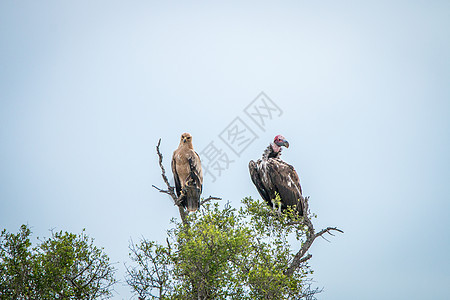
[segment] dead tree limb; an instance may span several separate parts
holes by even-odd
[[[151,186],[160,192],[167,194],[173,199],[174,205],[178,206],[181,219],[184,224],[186,224],[186,219],[187,213],[183,207],[181,202],[181,198],[176,195],[174,187],[170,185],[169,181],[166,175],[165,169],[163,165],[163,156],[160,150],[161,139],[160,138],[156,147],[156,151],[159,159],[159,165],[161,169],[161,175],[167,187],[167,190],[162,189],[154,185]],[[223,200],[218,197],[209,196],[208,198],[201,200],[200,205],[202,205],[212,200]]]
[[[336,231],[342,233],[344,232],[336,227],[328,227],[322,230],[317,233],[315,233],[314,227],[308,215],[308,203],[309,197],[305,197],[305,198],[301,196],[300,200],[303,208],[304,215],[301,222],[291,222],[290,226],[291,225],[298,225],[302,226],[304,225],[308,227],[306,234],[306,239],[302,246],[296,254],[288,267],[284,273],[288,276],[292,276],[296,270],[300,267],[301,264],[309,260],[312,256],[311,254],[307,254],[307,252],[317,237],[320,237],[327,233],[333,236],[332,231]]]
[[[164,166],[163,165],[163,156],[161,152],[160,151],[160,146],[161,140],[160,138],[156,147],[157,154],[159,158],[159,165],[161,169],[161,175],[163,179],[163,180],[167,186],[167,190],[164,190],[159,188],[154,185],[151,185],[160,192],[163,193],[170,195],[174,202],[175,203],[173,204],[178,206],[180,216],[184,225],[186,222],[186,218],[187,214],[183,207],[179,198],[175,193],[175,187],[171,186],[166,175]]]
[[[204,199],[200,202],[200,205],[203,205],[208,202],[212,200],[222,200],[222,198],[210,196],[208,198]]]

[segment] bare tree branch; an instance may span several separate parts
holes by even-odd
[[[326,227],[328,228],[321,230],[318,234],[317,232],[316,237],[322,236],[323,234],[327,233],[333,236],[335,236],[330,232],[333,231],[337,231],[341,233],[345,233],[344,232],[336,227]]]
[[[160,191],[168,194],[173,198],[174,202],[176,202],[178,198],[175,193],[175,188],[172,186],[171,186],[165,173],[165,169],[162,162],[163,162],[163,156],[159,149],[161,141],[161,139],[159,139],[156,149],[159,159],[159,165],[161,169],[162,173],[161,174],[163,179],[166,184],[168,189],[166,191],[158,188],[156,186],[152,185],[152,186]]]
[[[302,246],[296,254],[284,273],[291,277],[297,269],[301,266],[301,264],[309,260],[312,256],[311,254],[307,254],[308,251],[317,237],[323,237],[323,235],[327,233],[332,235],[333,230],[342,233],[344,232],[336,227],[328,227],[316,233],[315,232],[314,227],[308,215],[309,211],[309,197],[305,197],[301,196],[300,201],[304,215],[300,221],[292,221],[287,224],[289,226],[307,226],[306,239]],[[186,224],[186,219],[187,213],[184,209],[179,198],[175,193],[175,188],[171,186],[167,178],[163,164],[163,156],[160,150],[161,139],[159,139],[156,149],[159,159],[159,165],[161,169],[161,175],[167,187],[167,190],[162,189],[154,185],[151,185],[160,192],[167,194],[174,200],[174,204],[178,206],[181,219],[184,224]],[[223,200],[218,197],[209,196],[208,198],[202,200],[199,205],[203,205],[212,200]]]
[[[289,222],[288,225],[305,225],[309,228],[306,233],[306,239],[302,246],[296,254],[288,267],[285,272],[286,275],[291,276],[293,275],[295,271],[299,268],[302,263],[310,259],[313,256],[310,254],[305,255],[317,237],[322,237],[326,233],[333,235],[331,231],[336,231],[341,233],[345,233],[336,227],[328,227],[322,230],[317,233],[315,233],[314,227],[308,215],[308,203],[309,197],[302,197],[301,195],[300,201],[303,208],[304,215],[302,221],[297,221]]]
[[[187,213],[183,207],[181,201],[181,196],[177,197],[174,187],[170,185],[169,181],[166,175],[165,169],[163,165],[163,156],[160,150],[160,148],[161,138],[160,138],[156,147],[156,151],[159,159],[159,165],[161,169],[161,175],[167,187],[167,190],[162,189],[154,185],[151,186],[160,192],[167,194],[173,199],[174,203],[174,205],[178,206],[179,210],[179,213],[183,223],[186,224],[186,219]],[[208,198],[204,199],[200,202],[200,206],[212,200],[222,200],[221,198],[217,197],[209,196]]]
[[[159,146],[160,148],[161,139],[159,139],[156,149],[159,159],[159,165],[161,169],[161,175],[163,179],[163,180],[167,186],[167,190],[164,190],[159,188],[154,185],[151,185],[160,192],[163,193],[170,195],[174,202],[174,204],[178,206],[180,215],[181,218],[183,223],[186,223],[186,218],[187,214],[183,207],[182,207],[180,199],[176,196],[175,191],[175,187],[171,186],[166,175],[164,166],[163,165],[163,156],[161,152]]]
[[[208,198],[204,199],[200,202],[200,205],[203,205],[208,202],[212,200],[222,200],[222,198],[210,196]]]
[[[308,255],[304,257],[301,259],[300,260],[300,264],[305,262],[311,258],[312,256],[313,255],[309,254]]]
[[[160,189],[160,188],[154,185],[151,186],[159,191],[159,192],[168,194],[172,196],[171,191],[167,190]]]

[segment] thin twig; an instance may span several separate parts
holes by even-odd
[[[172,191],[166,190],[160,189],[160,188],[154,185],[151,186],[159,191],[159,192],[164,193],[171,195],[172,195],[171,192]]]
[[[285,272],[286,275],[291,276],[293,275],[295,271],[299,268],[302,263],[310,259],[312,256],[311,254],[307,254],[307,252],[317,237],[325,238],[322,236],[326,233],[333,235],[331,231],[336,231],[342,233],[344,232],[336,227],[328,227],[324,229],[317,233],[315,233],[314,227],[308,215],[308,203],[309,197],[305,197],[301,196],[300,200],[304,213],[302,221],[292,221],[287,224],[290,225],[305,225],[309,228],[306,233],[306,239],[302,246],[299,250],[295,255],[292,261],[288,267]]]
[[[207,198],[202,200],[200,204],[201,205],[203,205],[208,202],[212,200],[222,200],[222,198],[210,196]]]
[[[303,257],[300,261],[300,263],[306,262],[308,260],[313,256],[310,254],[306,255],[308,256]]]
[[[151,185],[160,192],[170,195],[174,202],[174,204],[178,206],[180,215],[181,218],[183,223],[186,224],[186,218],[187,214],[183,207],[179,198],[175,193],[175,187],[171,186],[167,178],[163,164],[163,156],[161,152],[159,146],[160,148],[161,139],[159,139],[156,149],[159,159],[159,165],[161,169],[161,175],[163,179],[163,180],[167,186],[167,190],[164,190],[159,188],[154,185]]]
[[[331,235],[334,235],[330,232],[333,231],[337,231],[341,233],[345,233],[340,229],[339,229],[336,227],[327,227],[327,228],[322,230],[316,234],[316,237],[322,236],[323,234],[327,233]]]
[[[159,159],[159,164],[162,172],[161,174],[163,179],[167,186],[167,191],[162,190],[153,185],[153,186],[161,192],[163,192],[169,194],[173,199],[175,203],[178,198],[175,194],[175,188],[172,186],[170,184],[167,178],[165,171],[165,169],[162,162],[163,162],[163,156],[159,149],[161,141],[161,139],[159,139],[156,149]]]
[[[159,165],[161,169],[161,175],[167,187],[167,190],[158,187],[154,185],[151,186],[162,193],[168,194],[174,200],[174,205],[178,206],[181,219],[184,224],[186,224],[186,219],[187,213],[182,205],[181,194],[179,198],[175,193],[175,187],[171,186],[168,179],[166,175],[165,169],[163,165],[163,156],[160,150],[161,139],[160,138],[156,147],[156,151],[159,159]],[[209,196],[209,197],[201,201],[200,205],[202,205],[209,201],[214,200],[223,200],[218,197]]]

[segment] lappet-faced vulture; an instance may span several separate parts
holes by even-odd
[[[192,142],[192,136],[188,133],[183,133],[181,136],[180,143],[177,149],[174,151],[172,159],[172,170],[174,177],[176,192],[184,208],[191,212],[195,212],[199,207],[200,197],[202,190],[203,177],[200,157],[194,150]]]
[[[249,169],[252,180],[262,198],[271,206],[276,207],[275,199],[278,194],[281,199],[279,209],[283,210],[290,206],[295,206],[299,216],[303,215],[303,209],[301,199],[302,191],[298,175],[294,168],[280,158],[281,154],[282,146],[288,148],[289,144],[283,136],[277,135],[274,140],[265,150],[260,160],[249,162]]]

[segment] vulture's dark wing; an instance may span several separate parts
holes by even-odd
[[[174,155],[173,154],[171,165],[174,178],[176,191],[177,196],[179,197],[181,193],[181,186],[178,174],[177,173],[176,169],[175,152]]]
[[[276,159],[270,158],[267,162],[267,171],[271,181],[274,189],[278,192],[281,198],[282,206],[283,209],[287,208],[287,206],[297,205],[297,211],[302,215],[302,206],[300,202],[300,197],[302,194],[299,178],[297,173],[293,167],[280,159]]]
[[[249,163],[249,170],[251,178],[259,193],[264,200],[270,205],[272,205],[271,203],[270,194],[268,191],[268,187],[265,186],[262,180],[261,176],[263,175],[260,173],[266,171],[264,170],[263,170],[259,167],[261,162],[260,161],[256,162],[255,163],[252,159]]]

